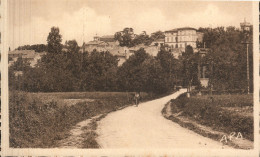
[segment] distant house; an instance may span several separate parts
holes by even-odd
[[[166,39],[161,38],[163,39],[158,39],[152,42],[151,45],[154,46],[160,47],[164,46],[165,42],[164,40]]]
[[[191,27],[183,27],[181,28],[174,29],[166,31],[165,32],[165,45],[168,45],[171,49],[178,48],[185,49],[185,47],[189,45],[193,47],[194,49],[197,48],[196,43],[199,37],[201,38],[202,33],[198,33],[196,29]]]
[[[36,66],[38,60],[45,54],[47,53],[45,52],[40,52],[42,53],[36,52],[33,50],[16,50],[8,52],[8,57],[12,60],[8,62],[10,67],[18,58],[18,57],[22,57],[23,59],[28,61],[30,64],[30,66],[35,67],[35,64]]]
[[[251,25],[248,21],[247,23],[245,19],[243,23],[240,23],[240,26],[243,31],[251,31],[253,27],[253,25]]]
[[[80,52],[87,52],[85,51],[92,52],[95,48],[98,51],[107,51],[114,48],[115,46],[119,45],[118,41],[115,40],[113,35],[109,35],[105,36],[101,36],[103,37],[95,36],[94,37],[93,41],[90,41],[85,44],[80,48]]]
[[[116,42],[115,38],[114,40],[114,35],[107,35],[99,37],[99,40],[105,42],[109,43],[114,42]]]

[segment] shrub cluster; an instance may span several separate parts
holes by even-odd
[[[220,95],[216,96],[214,94],[213,98],[209,99],[209,98],[204,96],[200,97],[195,97],[187,98],[183,96],[175,100],[172,100],[172,112],[174,113],[182,111],[182,116],[187,116],[195,120],[199,123],[204,125],[209,126],[217,130],[223,131],[229,134],[232,132],[241,132],[244,137],[248,139],[253,141],[253,132],[254,128],[253,119],[253,112],[251,116],[242,116],[242,115],[230,110],[226,110],[221,107],[238,107],[253,106],[252,96],[244,95],[223,95],[225,96]]]

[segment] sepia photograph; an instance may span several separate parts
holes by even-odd
[[[255,27],[259,27],[259,23],[254,26],[253,2],[247,1],[238,2],[232,1],[169,1],[128,0],[120,1],[108,0],[102,1],[90,0],[7,0],[7,26],[6,57],[8,65],[4,65],[8,71],[8,134],[8,148],[13,149],[53,149],[57,150],[88,149],[100,150],[105,149],[159,149],[248,150],[254,150],[254,89],[254,73],[254,31]],[[260,10],[256,10],[258,17]]]

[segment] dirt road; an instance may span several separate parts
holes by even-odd
[[[140,104],[138,107],[132,106],[126,108],[109,114],[103,119],[98,123],[97,134],[98,132],[98,137],[97,141],[102,148],[217,148],[215,149],[224,148],[228,147],[223,147],[221,143],[212,140],[197,134],[187,129],[181,127],[177,124],[171,121],[166,119],[162,116],[161,111],[166,103],[170,100],[185,92],[185,89],[181,89],[181,90],[171,95],[158,99]]]

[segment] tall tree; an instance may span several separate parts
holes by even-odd
[[[52,26],[51,31],[48,36],[47,38],[48,48],[48,52],[51,53],[60,53],[62,49],[62,43],[61,45],[62,39],[62,35],[61,37],[60,31],[58,27],[53,27]]]
[[[199,81],[198,80],[198,68],[197,70],[198,64],[198,54],[194,54],[193,48],[189,45],[185,48],[185,52],[183,54],[183,68],[185,76],[184,83],[186,86],[187,84],[187,96],[189,97],[190,95],[191,87],[193,84],[198,85]]]

